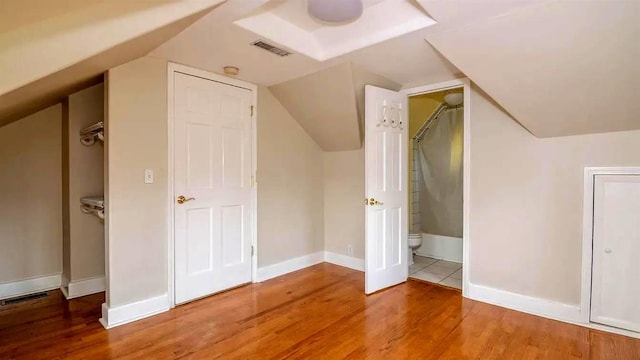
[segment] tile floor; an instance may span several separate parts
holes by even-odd
[[[458,289],[462,289],[462,264],[443,260],[438,260],[433,258],[414,255],[414,264],[409,266],[409,278],[412,278],[439,284]]]

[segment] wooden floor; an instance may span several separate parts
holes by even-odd
[[[103,296],[95,295],[66,302],[56,290],[49,298],[0,308],[0,359],[217,359],[519,359],[640,359],[640,340],[605,333],[541,318],[465,299],[457,291],[413,281],[370,296],[363,295],[364,277],[362,273],[329,264],[322,264],[266,282],[243,287],[182,306],[163,314],[106,331],[97,321]]]

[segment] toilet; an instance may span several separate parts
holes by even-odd
[[[413,257],[413,251],[418,248],[419,248],[422,242],[422,235],[423,234],[419,233],[408,234],[408,244],[409,248],[408,255],[408,265],[410,265],[414,264]]]

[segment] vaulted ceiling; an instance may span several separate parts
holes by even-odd
[[[634,102],[632,98],[638,92],[640,83],[639,68],[633,65],[640,59],[638,51],[639,22],[638,1],[591,2],[587,1],[525,0],[520,1],[464,0],[457,1],[399,0],[394,1],[419,5],[436,24],[323,61],[316,60],[308,48],[296,48],[296,33],[261,31],[259,26],[249,26],[242,21],[260,16],[266,21],[265,11],[271,11],[270,16],[307,30],[318,31],[296,16],[286,18],[296,11],[302,0],[280,0],[257,8],[235,23],[212,22],[215,11],[154,51],[153,55],[217,71],[227,64],[241,67],[240,78],[266,85],[276,85],[349,62],[402,85],[404,88],[466,76],[476,83],[534,135],[544,137],[634,129],[639,129],[640,102]],[[291,56],[279,58],[249,45],[257,39],[264,39],[294,52]],[[323,86],[319,78],[315,83],[319,89]],[[319,139],[318,143],[326,143],[331,139]],[[282,40],[283,33],[292,39]]]
[[[260,15],[264,19],[276,18],[307,32],[305,36],[319,44],[336,31],[309,22],[302,8],[305,0],[227,0],[166,0],[142,1],[112,0],[68,0],[57,6],[46,0],[8,0],[0,4],[0,119],[50,94],[64,92],[64,88],[88,80],[110,67],[145,54],[217,72],[227,65],[239,66],[241,79],[269,87],[311,133],[333,133],[311,130],[317,120],[299,107],[287,88],[305,87],[309,92],[326,90],[328,85],[321,75],[335,75],[341,69],[361,70],[404,88],[466,76],[476,83],[534,135],[544,137],[640,128],[640,103],[633,100],[639,89],[640,77],[636,64],[640,58],[640,21],[640,1],[485,0],[434,1],[426,0],[368,0],[363,22],[382,8],[389,19],[400,13],[393,6],[401,7],[423,24],[402,35],[397,28],[366,37],[354,30],[342,33],[351,47],[338,51],[328,46],[314,53],[292,38],[305,32],[269,32],[245,21]],[[279,57],[250,45],[260,38],[293,52],[291,56]],[[357,96],[348,99],[355,109],[349,109],[349,131],[353,134],[359,125]],[[329,149],[353,148],[356,136],[334,145],[318,134],[316,141]],[[352,77],[337,77],[335,87],[352,87],[352,93],[357,95],[357,81]],[[320,108],[321,102],[308,101],[307,109]],[[10,16],[20,12],[25,16]]]

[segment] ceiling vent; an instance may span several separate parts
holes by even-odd
[[[272,53],[277,55],[281,57],[284,57],[290,55],[291,53],[285,50],[265,42],[263,40],[259,40],[254,42],[253,41],[252,45],[256,46]]]

